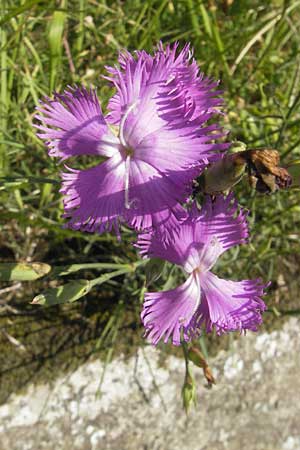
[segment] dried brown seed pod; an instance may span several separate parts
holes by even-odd
[[[279,153],[276,149],[263,148],[259,149],[252,149],[245,151],[243,155],[247,163],[250,185],[259,192],[264,193],[272,193],[280,189],[285,189],[291,186],[292,182],[292,178],[288,171],[285,168],[279,167],[280,159]]]

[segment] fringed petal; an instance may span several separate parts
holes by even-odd
[[[181,172],[164,174],[145,162],[138,160],[132,160],[130,164],[129,193],[128,194],[130,207],[127,211],[128,224],[137,230],[154,230],[162,241],[168,241],[174,236],[174,232],[178,229],[181,221],[185,219],[187,214],[185,209],[178,202],[186,200],[187,192],[185,174]]]
[[[266,308],[265,304],[261,298],[265,294],[264,290],[267,288],[268,284],[263,284],[260,279],[252,280],[234,281],[224,280],[209,272],[198,275],[202,291],[201,302],[190,324],[190,330],[191,334],[199,334],[202,324],[208,333],[215,329],[218,335],[226,332],[237,331],[241,332],[245,330],[257,331],[258,327],[262,322],[262,313]]]
[[[95,167],[83,171],[71,169],[62,174],[63,182],[61,191],[64,195],[64,206],[65,212],[64,217],[70,219],[66,226],[76,230],[101,233],[105,231],[110,231],[113,227],[118,234],[118,225],[120,221],[125,220],[126,214],[124,196],[124,164],[122,158],[114,157]]]
[[[210,241],[213,237],[221,243],[224,251],[233,246],[240,244],[246,243],[248,237],[247,212],[238,207],[238,203],[234,198],[233,194],[230,194],[226,197],[219,195],[213,201],[210,196],[206,196],[199,215],[195,223],[195,234],[198,236],[202,236],[202,241],[205,242]],[[194,210],[193,217],[197,215]]]
[[[231,195],[226,198],[222,196],[217,197],[214,202],[208,197],[199,212],[195,204],[191,208],[188,218],[177,227],[175,236],[167,243],[163,243],[159,234],[153,233],[139,236],[136,246],[140,248],[143,256],[162,258],[176,264],[183,266],[186,272],[190,273],[197,268],[203,272],[209,270],[216,262],[219,256],[228,248],[234,245],[246,242],[248,236],[248,232],[246,220],[246,215],[242,210],[238,210],[237,203],[233,201],[233,197]]]
[[[54,93],[54,99],[45,98],[40,107],[37,108],[39,112],[34,116],[40,123],[34,126],[40,130],[37,135],[46,142],[49,148],[49,155],[60,158],[64,160],[70,157],[78,155],[100,155],[108,157],[113,155],[117,150],[120,141],[111,133],[106,123],[95,91],[85,89],[84,87],[76,88],[69,87],[63,94]]]
[[[146,334],[149,341],[156,345],[162,338],[166,344],[171,336],[173,345],[180,345],[182,338],[188,342],[190,338],[186,331],[191,320],[196,310],[200,300],[200,287],[198,282],[194,275],[190,275],[186,282],[175,289],[167,291],[155,293],[146,293],[143,310],[141,316],[144,325],[146,329]]]

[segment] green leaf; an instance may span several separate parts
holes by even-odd
[[[88,293],[91,289],[91,285],[90,281],[86,280],[76,280],[63,285],[56,288],[52,288],[48,289],[43,293],[38,295],[32,300],[31,304],[35,304],[46,305],[48,306],[58,304],[71,303],[79,299]]]
[[[32,263],[0,263],[0,281],[33,281],[44,276],[50,272],[51,266],[47,264],[38,262]]]
[[[57,304],[71,303],[79,299],[84,296],[96,285],[100,285],[104,283],[110,279],[126,273],[134,271],[135,266],[129,266],[129,265],[119,270],[104,274],[99,277],[92,280],[75,280],[65,284],[56,288],[51,288],[47,289],[44,293],[38,295],[32,300],[31,304],[39,304],[49,306]]]
[[[83,270],[100,270],[115,269],[129,268],[128,264],[103,263],[84,263],[82,264],[74,264],[63,266],[57,266],[54,268],[53,275],[56,276],[65,276],[78,271]]]

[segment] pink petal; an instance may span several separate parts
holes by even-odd
[[[78,230],[101,233],[105,231],[110,231],[113,226],[118,233],[118,223],[123,220],[126,215],[124,195],[124,179],[125,167],[123,159],[120,156],[116,155],[103,163],[92,168],[83,171],[71,169],[67,172],[62,174],[63,182],[61,191],[65,196],[64,202],[65,212],[64,216],[70,219],[67,226],[73,229]]]
[[[232,202],[233,197],[229,196],[225,198],[219,195],[213,203],[209,196],[206,199],[200,212],[194,204],[187,219],[177,227],[176,234],[169,242],[163,243],[161,237],[157,234],[146,234],[140,235],[136,245],[141,249],[141,254],[144,256],[161,258],[183,267],[189,274],[198,267],[202,271],[209,270],[215,263],[220,255],[228,248],[234,245],[245,242],[248,235],[248,231],[246,221],[246,215],[242,210],[238,211],[237,202]]]
[[[77,230],[100,233],[111,230],[112,226],[118,231],[118,221],[124,221],[137,230],[155,228],[163,240],[171,237],[175,228],[179,226],[179,219],[183,219],[186,213],[179,203],[176,194],[178,190],[176,185],[166,177],[162,175],[146,163],[131,161],[129,172],[129,187],[128,196],[130,208],[125,208],[125,160],[118,154],[101,164],[83,171],[71,169],[63,175],[63,186],[61,191],[65,196],[65,212],[64,217],[71,218],[67,226]]]
[[[246,219],[247,215],[247,212],[237,206],[238,204],[232,193],[226,197],[222,195],[217,196],[213,201],[210,196],[206,196],[200,212],[200,216],[195,225],[195,234],[203,236],[203,240],[209,240],[214,236],[222,244],[224,251],[233,246],[247,242],[248,234],[248,228]],[[192,214],[195,215],[195,210]]]
[[[155,233],[144,233],[139,235],[136,245],[140,250],[142,256],[160,258],[168,261],[174,264],[183,266],[188,259],[190,252],[196,251],[202,249],[202,244],[197,241],[194,235],[194,230],[188,218],[187,220],[177,225],[175,234],[168,242],[164,242],[159,234]]]
[[[131,206],[127,211],[128,223],[137,230],[146,229],[155,229],[163,241],[173,235],[173,231],[179,226],[180,221],[186,217],[186,212],[179,202],[184,201],[186,197],[185,176],[182,172],[173,173],[167,175],[160,172],[149,164],[139,160],[133,159],[130,164],[129,195],[129,202]]]
[[[87,155],[92,154],[97,155],[110,156],[116,152],[118,147],[119,141],[110,131],[106,123],[95,91],[84,89],[86,88],[70,88],[62,94],[55,94],[53,99],[46,98],[42,104],[38,109],[39,113],[34,116],[41,123],[34,126],[42,131],[38,135],[40,138],[46,140],[50,150],[49,156],[59,157],[63,160],[76,155]]]
[[[191,274],[185,283],[175,289],[167,291],[155,293],[146,293],[143,310],[141,316],[144,325],[146,329],[147,339],[156,345],[162,338],[166,344],[171,335],[173,345],[180,345],[181,339],[181,329],[184,340],[188,341],[190,339],[185,330],[188,326],[196,310],[200,300],[200,287],[197,279]]]
[[[204,324],[207,332],[211,332],[214,327],[218,335],[226,332],[248,330],[257,331],[258,327],[262,322],[261,314],[267,308],[261,298],[264,293],[264,289],[269,285],[265,285],[258,279],[254,280],[232,281],[220,279],[215,275],[210,272],[199,274],[199,281],[202,289],[201,302],[194,317],[189,326],[191,334],[199,333],[202,324]]]

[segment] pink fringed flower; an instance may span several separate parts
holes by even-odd
[[[248,235],[245,213],[237,210],[237,206],[231,195],[226,198],[220,196],[213,202],[207,197],[200,211],[194,206],[188,218],[181,224],[176,238],[163,245],[159,236],[151,234],[140,235],[137,245],[143,255],[161,258],[183,267],[188,276],[184,284],[170,291],[146,293],[143,310],[141,315],[149,340],[156,345],[161,338],[166,343],[171,336],[174,345],[179,345],[182,337],[186,342],[200,334],[203,325],[208,333],[215,329],[217,334],[238,330],[248,330],[256,331],[258,326],[262,322],[261,314],[265,309],[265,305],[261,298],[267,285],[263,285],[259,279],[238,281],[228,281],[219,278],[210,271],[220,255],[229,248],[237,244],[245,243]]]
[[[118,234],[119,221],[123,220],[137,230],[157,229],[165,236],[170,236],[171,231],[187,214],[180,204],[190,193],[191,181],[208,162],[220,158],[220,154],[228,145],[213,142],[224,135],[216,124],[204,125],[218,111],[218,107],[222,102],[216,89],[217,84],[200,74],[198,67],[190,52],[188,45],[179,53],[177,44],[164,48],[161,44],[153,56],[143,51],[137,51],[132,55],[127,52],[121,53],[119,60],[120,67],[108,68],[109,75],[108,80],[117,88],[108,105],[108,114],[104,118],[95,91],[70,87],[62,94],[54,93],[54,99],[45,98],[36,117],[40,122],[38,136],[45,140],[50,150],[49,154],[62,160],[80,155],[95,155],[103,157],[104,162],[86,170],[67,169],[62,175],[63,183],[61,191],[64,195],[65,217],[70,219],[67,225],[73,229],[100,233],[114,228]]]

